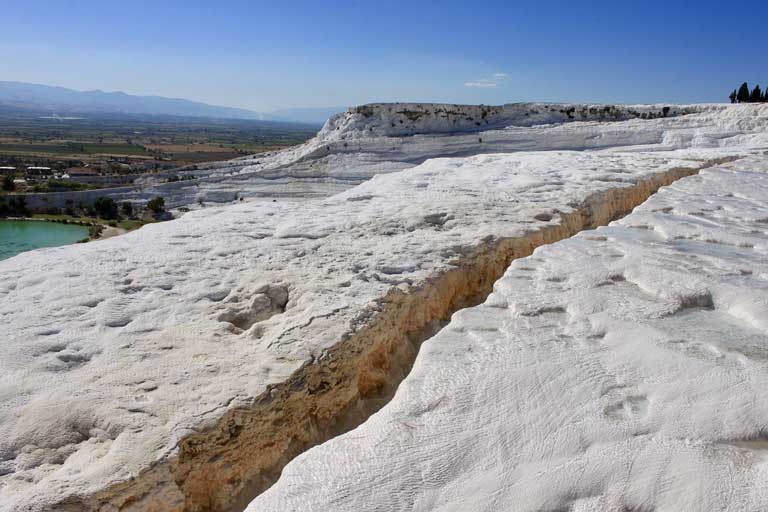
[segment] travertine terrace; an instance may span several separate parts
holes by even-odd
[[[102,242],[30,252],[0,263],[1,358],[0,501],[1,510],[159,510],[220,511],[241,509],[276,480],[285,464],[308,448],[355,427],[384,405],[409,371],[420,343],[447,322],[454,311],[481,302],[511,262],[530,255],[537,246],[552,244],[625,215],[665,185],[688,182],[690,176],[749,161],[758,174],[767,147],[768,108],[756,106],[624,107],[579,116],[577,107],[534,105],[497,108],[487,126],[473,124],[482,107],[462,107],[462,122],[450,129],[442,120],[441,105],[372,105],[332,118],[315,141],[237,172],[241,181],[270,180],[327,184],[329,176],[350,176],[359,162],[368,162],[364,183],[315,200],[241,203],[193,212],[181,218]],[[308,499],[320,507],[339,497],[309,494],[283,482],[314,478],[303,469],[333,456],[348,457],[343,450],[326,451],[351,437],[343,437],[291,463],[284,479],[252,505],[255,510],[302,510]],[[361,428],[390,419],[415,372],[390,405]],[[343,482],[347,467],[326,472],[330,482]],[[357,503],[353,489],[328,485]],[[318,160],[326,167],[321,175],[306,174]],[[430,372],[422,353],[414,371]],[[522,318],[561,317],[554,311]],[[308,157],[307,147],[327,155]],[[374,480],[382,467],[366,469]]]
[[[431,158],[548,149],[576,150],[607,148],[632,144],[675,146],[678,142],[667,139],[681,127],[690,135],[696,126],[711,130],[711,118],[704,116],[680,118],[688,113],[718,113],[724,107],[715,105],[672,106],[666,105],[642,105],[632,106],[522,103],[499,106],[484,106],[437,104],[378,104],[356,107],[329,120],[315,138],[290,150],[251,156],[206,166],[189,172],[197,180],[158,184],[150,175],[139,189],[118,194],[118,198],[142,201],[161,194],[170,206],[197,208],[199,203],[210,204],[232,203],[242,198],[290,198],[325,197],[359,184],[377,174],[394,172],[417,165]],[[603,124],[610,121],[627,121],[608,128]],[[578,123],[579,129],[573,130],[569,123]],[[641,122],[656,118],[654,123]]]
[[[445,329],[424,344],[412,372],[398,389],[393,401],[361,427],[299,457],[286,468],[279,482],[251,504],[250,511],[456,510],[577,510],[765,510],[768,506],[766,483],[768,352],[768,231],[768,169],[765,158],[747,158],[672,184],[618,222],[539,249],[512,264],[484,304],[457,313]]]

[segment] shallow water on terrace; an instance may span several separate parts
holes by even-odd
[[[74,243],[88,236],[88,228],[82,226],[49,222],[6,220],[0,220],[0,260],[6,259],[23,252],[39,248],[60,246]]]

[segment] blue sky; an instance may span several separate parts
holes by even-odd
[[[723,1],[512,1],[304,1],[88,0],[72,1],[0,0],[0,80],[16,80],[84,89],[120,90],[136,94],[157,94],[267,111],[282,108],[348,105],[376,101],[429,101],[491,104],[518,101],[673,102],[721,101],[743,80],[768,84],[768,1],[730,7]]]

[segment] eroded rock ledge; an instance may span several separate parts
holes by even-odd
[[[253,401],[229,409],[209,427],[180,439],[174,455],[144,471],[131,481],[122,483],[87,498],[74,497],[56,506],[64,510],[100,510],[111,507],[121,510],[162,510],[196,512],[241,510],[256,496],[276,481],[283,466],[307,449],[357,426],[390,399],[412,365],[421,342],[457,310],[483,300],[513,259],[529,256],[536,247],[568,238],[582,230],[597,227],[629,212],[660,188],[714,163],[706,162],[697,167],[676,167],[646,176],[627,186],[610,188],[590,195],[567,211],[536,214],[534,219],[547,224],[540,228],[528,228],[523,236],[490,238],[450,262],[450,268],[408,289],[391,288],[378,304],[370,318],[359,322],[336,344],[305,364],[282,383],[271,385]]]
[[[345,113],[338,114],[330,119],[319,134],[320,138],[327,141],[374,137],[378,136],[397,137],[425,134],[470,132],[548,124],[565,123],[573,121],[624,121],[632,119],[645,120],[680,116],[718,109],[714,106],[688,105],[620,105],[584,104],[515,103],[496,106],[475,105],[408,103],[378,103],[352,107]]]
[[[202,165],[183,171],[195,180],[165,182],[168,176],[146,177],[141,184],[112,191],[117,200],[145,200],[158,195],[164,196],[167,206],[198,208],[199,202],[207,205],[237,201],[241,198],[325,197],[352,187],[377,174],[395,172],[439,156],[462,156],[526,150],[575,150],[617,147],[629,144],[667,147],[672,146],[707,146],[733,134],[728,123],[721,125],[722,117],[743,106],[730,107],[723,105],[608,105],[523,103],[491,106],[409,103],[388,103],[354,107],[331,118],[315,138],[289,150],[254,155],[229,161]],[[64,205],[65,200],[87,200],[94,192],[80,192],[45,196],[29,196],[27,201],[34,206]],[[693,127],[698,128],[695,140],[689,136]],[[612,123],[610,129],[600,123]]]
[[[457,308],[480,299],[511,259],[527,254],[536,246],[604,222],[641,202],[654,189],[718,158],[763,150],[765,109],[732,108],[715,121],[697,115],[641,121],[654,128],[637,137],[609,122],[560,132],[560,140],[608,138],[631,145],[622,152],[548,151],[433,159],[404,172],[383,175],[328,199],[298,203],[247,203],[190,213],[178,220],[98,243],[36,251],[0,263],[0,338],[8,340],[0,349],[0,510],[235,510],[273,481],[284,464],[303,449],[355,425],[383,403],[409,367],[419,343]],[[651,132],[655,151],[639,152]],[[526,138],[526,130],[512,131],[510,137]]]
[[[456,313],[448,326],[424,345],[412,371],[388,406],[359,428],[314,449],[287,466],[279,482],[254,501],[247,511],[260,512],[390,510],[519,510],[766,510],[766,470],[768,319],[767,287],[768,159],[763,155],[713,168],[664,188],[631,214],[608,226],[539,249],[530,257],[514,261],[485,303]]]
[[[521,237],[494,239],[474,248],[472,253],[453,262],[453,268],[407,292],[394,289],[380,301],[380,310],[373,319],[315,361],[307,364],[284,383],[272,387],[250,407],[228,411],[215,427],[181,440],[178,459],[172,462],[172,472],[185,498],[185,511],[241,510],[257,495],[276,481],[283,466],[303,451],[357,426],[391,398],[398,385],[408,373],[426,333],[432,333],[437,325],[448,321],[455,311],[484,300],[512,261],[530,255],[537,247],[563,240],[585,229],[595,228],[628,213],[661,187],[697,172],[695,168],[674,168],[624,188],[610,190],[590,196],[571,213],[557,214],[556,225],[533,231]]]

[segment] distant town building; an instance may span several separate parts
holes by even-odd
[[[30,166],[25,169],[25,176],[27,179],[27,181],[36,181],[41,182],[46,180],[53,176],[53,172],[50,167],[34,166]]]
[[[35,166],[27,167],[25,171],[27,175],[32,176],[47,176],[53,174],[51,167]]]
[[[15,174],[16,170],[16,168],[11,166],[0,166],[0,175],[11,175]]]

